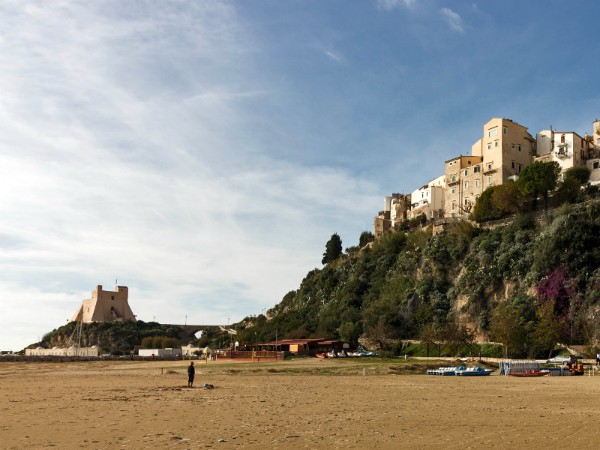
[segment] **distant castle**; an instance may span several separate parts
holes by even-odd
[[[119,320],[129,320],[136,321],[136,317],[133,313],[128,303],[128,288],[124,286],[117,286],[115,291],[106,291],[102,289],[102,285],[97,285],[96,289],[92,291],[92,295],[90,299],[84,299],[71,320],[74,321],[80,321],[84,323],[101,322],[105,322]]]

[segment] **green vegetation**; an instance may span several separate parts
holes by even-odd
[[[82,324],[81,342],[77,342],[76,333],[77,322],[71,322],[46,334],[40,343],[34,345],[50,348],[55,346],[62,347],[79,344],[83,347],[98,346],[108,353],[117,354],[127,354],[132,351],[135,345],[151,345],[146,348],[156,348],[155,343],[161,348],[174,346],[179,339],[182,331],[180,327],[160,324],[156,322],[130,321],[116,321],[114,322],[102,322],[86,324]]]
[[[524,211],[526,204],[526,199],[517,186],[516,182],[510,181],[502,185],[494,186],[487,188],[479,198],[474,207],[471,215],[471,219],[479,222],[494,220]]]
[[[598,197],[598,186],[589,186],[590,170],[584,166],[576,166],[565,171],[563,180],[559,181],[560,168],[556,162],[536,162],[522,171],[517,182],[510,181],[501,185],[488,187],[478,199],[469,218],[479,223],[500,219],[510,216],[524,214],[530,210],[536,211],[538,198],[543,197],[546,211],[550,205],[555,208],[565,204],[574,204]]]
[[[326,245],[326,250],[323,256],[322,260],[322,264],[328,264],[338,259],[342,254],[342,241],[340,237],[337,233],[334,233],[329,240]]]
[[[558,344],[585,345],[595,350],[600,347],[600,201],[594,199],[599,189],[583,185],[590,175],[584,170],[567,171],[564,182],[549,197],[553,175],[556,187],[556,166],[540,163],[528,172],[523,171],[521,183],[509,183],[486,190],[476,204],[472,216],[480,222],[515,214],[510,224],[489,231],[462,220],[450,224],[436,236],[421,217],[405,230],[387,234],[375,241],[371,232],[362,232],[358,245],[342,251],[342,240],[336,232],[327,243],[321,267],[311,270],[297,289],[289,292],[265,315],[248,317],[233,326],[238,332],[235,338],[242,346],[282,339],[314,337],[336,339],[377,349],[383,355],[470,355],[547,358]],[[111,353],[128,352],[136,345],[170,347],[180,336],[181,328],[138,321],[88,324],[83,326],[82,346],[97,345]],[[69,345],[76,324],[70,323],[46,335],[41,345],[49,347]],[[229,345],[233,338],[221,331],[205,332],[196,345],[217,348]],[[539,196],[559,207],[546,214],[527,212]],[[502,347],[477,344],[482,340],[501,343]],[[407,340],[418,340],[421,344],[406,344]]]
[[[176,346],[178,342],[177,338],[165,336],[147,336],[142,339],[141,343],[141,347],[147,349],[157,349],[172,348]]]
[[[342,255],[322,268],[310,271],[297,290],[289,292],[266,316],[250,317],[235,326],[238,331],[236,339],[243,343],[262,342],[285,338],[332,338],[379,348],[382,354],[404,354],[408,351],[400,342],[404,339],[418,339],[429,355],[479,353],[481,348],[474,339],[502,342],[504,355],[512,357],[548,357],[557,342],[588,345],[596,348],[600,339],[600,268],[600,201],[591,201],[584,204],[566,205],[537,220],[523,212],[509,225],[493,230],[478,229],[466,222],[451,223],[443,233],[432,237],[430,228],[388,234],[358,251]],[[502,194],[496,204],[502,204]]]
[[[536,162],[526,167],[520,174],[516,185],[523,194],[532,198],[534,206],[534,210],[537,203],[537,199],[539,195],[543,196],[545,203],[545,208],[547,211],[549,192],[555,189],[557,185],[557,180],[561,170],[558,162]]]

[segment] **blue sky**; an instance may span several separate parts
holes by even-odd
[[[307,1],[176,1],[45,2],[5,1],[0,4],[0,179],[0,349],[19,350],[66,321],[98,283],[113,289],[115,281],[130,288],[130,305],[139,319],[179,323],[227,323],[274,306],[287,291],[297,288],[307,271],[319,266],[326,240],[338,231],[345,247],[356,244],[361,231],[371,229],[373,217],[382,207],[385,194],[411,191],[442,173],[444,160],[469,152],[490,117],[508,117],[528,127],[532,134],[548,127],[585,134],[600,114],[600,96],[597,89],[600,55],[596,40],[600,3],[592,1],[439,1],[435,0]]]

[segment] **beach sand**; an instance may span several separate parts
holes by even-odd
[[[154,448],[193,449],[197,448],[308,449],[487,448],[562,448],[571,446],[597,448],[600,437],[600,377],[551,377],[524,379],[497,376],[467,378],[418,375],[397,375],[395,366],[385,362],[357,362],[306,359],[289,362],[259,363],[195,362],[197,370],[195,388],[187,389],[186,362],[109,361],[66,363],[0,363],[0,447],[13,449],[53,448]],[[213,384],[216,389],[206,390],[201,387],[205,383]]]

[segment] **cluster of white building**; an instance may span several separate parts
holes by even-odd
[[[536,161],[556,161],[560,166],[563,173],[570,168],[576,166],[587,166],[591,173],[590,180],[592,184],[600,183],[600,122],[597,118],[593,123],[593,134],[582,137],[572,131],[541,130],[534,139],[525,127],[507,118],[494,118],[483,125],[483,136],[472,145],[470,156],[460,155],[445,162],[445,172],[441,175],[409,194],[396,193],[385,197],[384,208],[374,219],[374,233],[376,237],[399,229],[405,221],[425,215],[428,220],[466,216],[470,214],[477,199],[488,187],[505,183],[510,180],[516,180],[523,169],[528,165]]]

